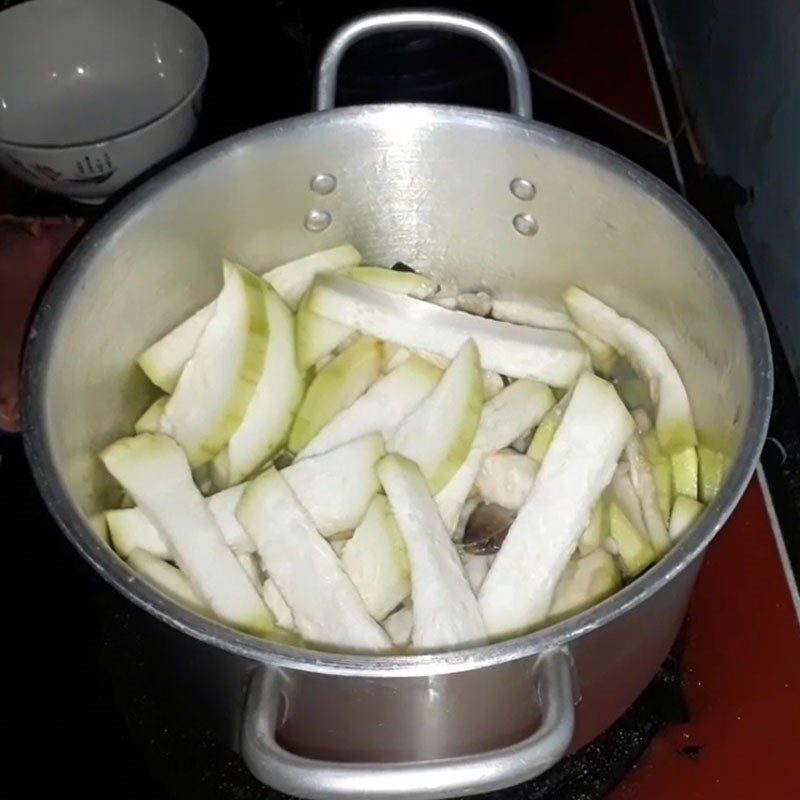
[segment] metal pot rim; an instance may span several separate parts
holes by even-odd
[[[86,234],[53,281],[40,304],[28,339],[23,368],[23,438],[34,477],[49,509],[67,537],[94,569],[123,595],[159,619],[200,640],[244,657],[278,666],[321,673],[407,676],[443,674],[485,667],[560,647],[624,614],[663,587],[700,554],[724,524],[741,497],[753,473],[766,436],[773,389],[772,361],[766,324],[757,299],[738,261],[719,235],[679,194],[633,163],[602,146],[566,131],[538,122],[531,122],[503,113],[459,107],[422,104],[384,104],[309,113],[250,130],[214,144],[186,158],[145,183],[123,201]],[[613,596],[581,614],[539,631],[481,647],[432,654],[379,656],[311,650],[254,638],[202,617],[166,598],[131,572],[93,530],[73,504],[55,466],[47,433],[44,396],[40,389],[47,371],[51,345],[65,300],[77,286],[93,251],[108,239],[122,222],[134,216],[154,195],[182,179],[194,169],[258,138],[298,135],[312,126],[367,123],[388,113],[401,113],[415,124],[452,123],[497,129],[546,141],[590,159],[636,185],[670,210],[707,248],[737,303],[745,326],[754,387],[742,442],[722,489],[695,530],[675,546],[657,565]]]

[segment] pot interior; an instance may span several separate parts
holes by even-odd
[[[70,507],[84,518],[115,503],[118,495],[96,458],[97,451],[127,432],[156,393],[133,362],[140,352],[220,289],[222,256],[260,270],[349,240],[361,251],[367,263],[387,265],[400,260],[457,283],[466,290],[482,286],[501,297],[535,295],[555,299],[573,281],[652,329],[666,346],[686,382],[703,439],[752,465],[767,410],[769,364],[760,313],[738,265],[716,236],[665,187],[607,151],[553,129],[486,112],[428,106],[374,106],[303,117],[256,130],[192,157],[145,187],[89,235],[47,297],[36,324],[37,345],[28,365],[32,415],[44,428],[33,438],[56,468]],[[334,222],[322,233],[307,232],[302,221],[311,208],[329,211]],[[318,172],[335,175],[338,185],[334,193],[319,197],[308,186]],[[517,176],[531,181],[537,190],[532,200],[518,200],[508,186]],[[539,230],[532,237],[519,234],[512,221],[520,213],[533,215]],[[89,536],[89,527],[66,521],[73,540]]]

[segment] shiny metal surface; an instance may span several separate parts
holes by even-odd
[[[168,170],[128,198],[88,234],[53,283],[34,322],[25,363],[25,439],[40,488],[68,536],[101,573],[129,597],[184,631],[249,657],[285,666],[337,673],[426,674],[468,670],[558,647],[626,612],[663,587],[700,554],[731,512],[754,468],[764,438],[771,396],[771,360],[761,311],[736,260],[712,229],[670,189],[609,151],[561,131],[490,112],[443,107],[390,105],[347,109],[275,123],[211,147]],[[223,255],[261,269],[346,240],[354,242],[368,262],[388,264],[399,258],[465,287],[485,286],[500,296],[534,294],[555,297],[569,281],[577,281],[627,314],[646,320],[664,342],[684,375],[703,437],[731,453],[732,465],[721,491],[698,525],[653,569],[604,603],[573,619],[532,634],[478,649],[433,655],[372,657],[314,652],[261,641],[200,618],[159,595],[132,574],[90,528],[89,516],[115,500],[94,454],[128,430],[153,393],[133,364],[134,357],[178,320],[213,296],[219,285],[218,264]],[[302,222],[309,205],[308,173],[328,166],[340,174],[338,190],[328,198],[336,220],[323,234],[305,233]],[[541,231],[533,238],[520,237],[508,222],[518,202],[508,191],[509,180],[520,173],[533,176],[539,189],[534,204]]]
[[[485,43],[500,57],[507,74],[511,113],[526,119],[532,119],[531,89],[527,66],[523,55],[513,40],[503,31],[485,20],[464,13],[435,9],[417,9],[379,12],[358,17],[340,28],[327,44],[320,61],[313,105],[318,112],[334,108],[336,104],[336,88],[339,66],[343,57],[353,44],[371,35],[388,32],[421,29],[435,30],[463,35]]]
[[[343,800],[377,798],[430,800],[457,795],[470,795],[503,788],[537,776],[557,762],[565,753],[572,739],[574,719],[570,658],[565,653],[556,651],[541,656],[532,669],[541,715],[534,731],[526,737],[504,747],[473,755],[433,758],[427,755],[426,761],[338,762],[300,756],[282,747],[275,737],[282,711],[285,680],[277,669],[266,667],[257,673],[251,686],[246,708],[242,745],[242,755],[249,769],[261,780],[284,792],[306,798],[326,798]],[[415,733],[419,736],[426,723],[421,719]]]
[[[34,474],[54,516],[82,555],[125,596],[192,638],[165,636],[164,654],[181,683],[187,650],[198,664],[228,658],[230,681],[188,698],[230,738],[241,714],[245,677],[251,666],[283,669],[287,705],[270,755],[295,776],[307,765],[283,753],[341,761],[379,762],[463,757],[511,745],[534,731],[540,707],[524,685],[534,659],[544,652],[565,647],[573,658],[578,699],[572,749],[583,744],[613,722],[646,686],[675,639],[705,547],[722,527],[752,474],[766,433],[772,387],[772,369],[765,326],[758,304],[737,262],[713,230],[670,189],[614,153],[562,131],[503,114],[441,106],[388,105],[333,110],[264,126],[204,150],[147,183],[89,232],[50,287],[33,325],[24,368],[24,435]],[[154,392],[132,363],[138,353],[219,289],[222,256],[261,270],[346,240],[358,246],[367,263],[390,264],[401,259],[467,290],[483,287],[502,297],[534,295],[555,298],[573,281],[651,327],[668,349],[686,382],[703,439],[731,455],[730,472],[708,512],[660,563],[611,598],[582,614],[544,630],[484,647],[437,654],[374,656],[321,652],[255,639],[198,616],[156,592],[128,570],[91,527],[90,516],[119,499],[94,454],[129,429]],[[322,198],[309,189],[311,176],[336,175],[336,191]],[[511,221],[519,213],[531,213],[539,226],[536,236],[519,236]],[[310,232],[303,223],[319,203],[332,219],[324,231]],[[524,176],[537,190],[525,206],[510,188],[513,178]],[[316,779],[307,791],[329,798],[344,790],[336,774],[326,788]],[[489,695],[496,706],[479,732],[470,723]],[[249,722],[270,737],[276,720],[258,713]],[[450,789],[436,776],[442,796],[459,790],[461,776],[450,772]],[[269,783],[275,781],[252,757],[250,766]]]

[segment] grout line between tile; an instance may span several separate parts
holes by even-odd
[[[635,24],[640,45],[646,64],[650,84],[653,92],[666,139],[674,172],[682,194],[686,196],[686,189],[684,177],[680,161],[674,143],[673,135],[660,90],[637,8],[634,0],[629,0],[629,6]],[[655,8],[651,10],[655,16]]]
[[[569,94],[576,97],[616,119],[634,128],[662,144],[669,144],[667,139],[624,115],[593,99],[589,96],[571,87],[541,71],[530,67],[530,72],[538,78],[545,81]]]
[[[780,526],[764,471],[760,462],[756,470],[758,478],[779,556],[784,572],[797,617],[800,625],[800,591],[789,560]]]

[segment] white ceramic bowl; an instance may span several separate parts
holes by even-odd
[[[31,185],[87,202],[102,201],[128,182],[185,145],[196,128],[208,64],[208,47],[200,28],[182,12],[157,0],[33,0],[0,12],[0,164]]]

